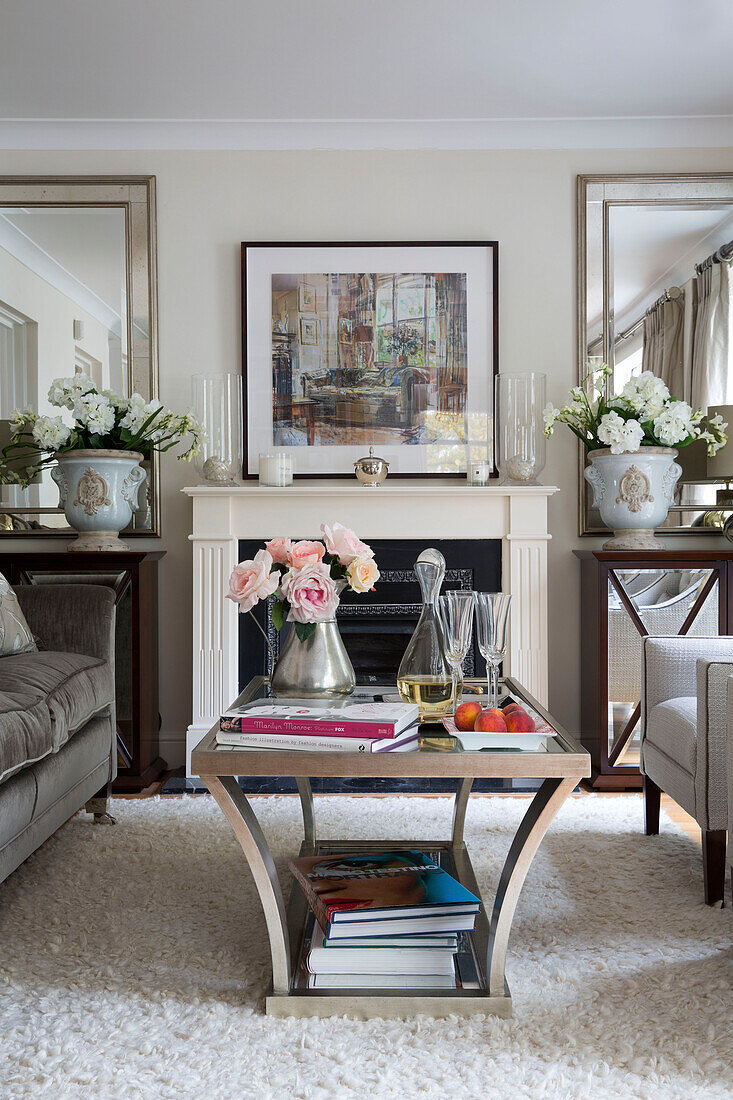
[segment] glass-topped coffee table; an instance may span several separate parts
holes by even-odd
[[[266,999],[266,1013],[281,1016],[327,1016],[344,1014],[361,1018],[403,1016],[420,1012],[435,1016],[487,1013],[511,1016],[511,997],[505,978],[505,960],[515,908],[528,868],[553,817],[581,779],[590,776],[590,756],[520,685],[508,678],[501,683],[504,693],[530,707],[550,728],[539,750],[489,749],[467,752],[439,726],[424,725],[417,751],[376,753],[237,749],[216,746],[217,725],[203,738],[192,754],[192,772],[202,778],[227,818],[247,858],[264,911],[269,935],[273,978]],[[310,946],[313,918],[297,883],[293,882],[287,910],[271,853],[251,805],[237,783],[237,776],[294,776],[301,798],[305,837],[300,855],[420,848],[477,895],[479,891],[462,834],[472,782],[478,777],[542,779],[515,835],[501,875],[490,918],[483,903],[472,933],[460,933],[455,989],[344,989],[309,989],[304,961]],[[310,781],[311,777],[455,777],[457,781],[451,837],[447,840],[421,839],[403,841],[318,840]],[[267,679],[256,677],[235,702],[240,705],[268,692]],[[468,697],[481,698],[481,683],[471,679],[464,684]]]

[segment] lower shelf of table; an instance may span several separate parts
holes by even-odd
[[[482,1013],[508,1017],[512,1015],[511,997],[506,984],[503,995],[489,994],[486,965],[489,936],[489,921],[482,903],[473,932],[460,934],[456,968],[457,985],[455,989],[429,988],[410,989],[348,988],[348,977],[344,977],[344,988],[329,990],[307,987],[308,974],[305,964],[313,926],[313,916],[298,885],[294,881],[287,910],[287,918],[293,974],[289,992],[269,991],[266,998],[266,1014],[283,1017],[324,1017],[342,1015],[364,1019],[376,1017],[394,1018],[423,1013],[434,1017],[465,1016]],[[315,852],[304,843],[300,855],[327,854],[349,851],[378,851],[418,849],[429,854],[468,889],[480,897],[479,889],[465,844],[455,848],[448,842],[427,840],[399,841],[343,841],[325,840],[317,845]]]

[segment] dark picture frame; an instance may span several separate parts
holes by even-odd
[[[482,445],[494,477],[494,382],[499,370],[498,241],[414,241],[404,242],[242,242],[243,479],[258,478],[258,454],[287,449],[292,454],[295,478],[341,478],[351,476],[354,462],[372,446],[390,462],[390,478],[465,478],[471,445]]]

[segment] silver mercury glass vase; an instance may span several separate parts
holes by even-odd
[[[316,625],[315,633],[305,641],[299,641],[292,623],[286,637],[271,677],[271,690],[274,695],[282,697],[326,698],[350,695],[356,686],[355,674],[335,618]]]

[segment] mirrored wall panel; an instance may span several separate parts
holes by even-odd
[[[44,414],[58,415],[60,410],[49,405],[48,394],[53,379],[81,373],[88,376],[99,390],[110,389],[127,396],[136,391],[149,400],[157,395],[157,360],[154,177],[23,179],[0,176],[0,446],[10,441],[10,414],[27,406]],[[0,485],[0,533],[7,535],[70,533],[49,467],[26,489],[13,485]],[[128,531],[141,534],[159,534],[158,474],[155,460],[147,464],[147,484],[138,497],[138,507]],[[71,412],[62,414],[71,424]]]
[[[684,176],[579,176],[578,201],[578,356],[580,377],[604,361],[611,369],[607,393],[620,393],[631,377],[647,369],[663,379],[673,395],[705,410],[720,411],[733,429],[733,347],[730,330],[733,247],[733,175],[692,175]],[[727,482],[733,479],[733,442],[721,450],[712,462],[707,459],[703,442],[681,450],[679,460],[684,470],[676,491],[676,499],[664,526],[668,529],[720,532],[729,518],[733,535],[733,498]],[[603,534],[606,530],[597,511],[590,506],[588,487],[580,478],[580,534]]]

